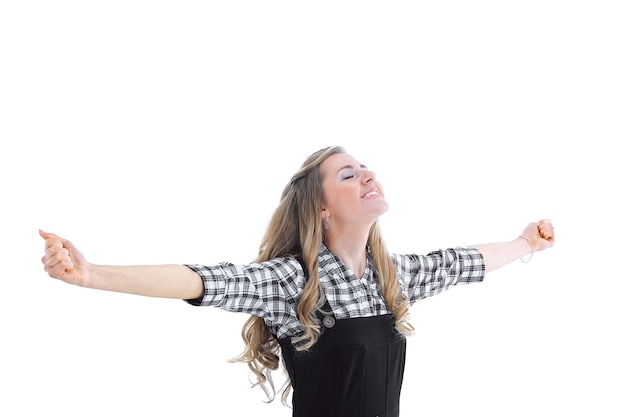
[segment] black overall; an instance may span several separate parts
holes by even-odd
[[[293,389],[293,417],[399,417],[399,401],[405,363],[406,339],[396,331],[394,316],[388,315],[338,320],[331,315],[324,317],[324,331],[315,344],[308,352],[297,352],[288,337],[279,340]]]

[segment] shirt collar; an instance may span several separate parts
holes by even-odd
[[[318,263],[319,261],[319,268],[322,269],[325,274],[336,279],[340,278],[347,281],[354,278],[362,278],[356,276],[356,274],[347,267],[339,257],[335,255],[335,254],[323,244],[320,249]],[[373,269],[369,255],[369,249],[366,258],[366,265],[362,279],[369,280],[371,279]]]

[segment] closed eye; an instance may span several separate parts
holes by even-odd
[[[352,165],[347,165],[342,167],[337,171],[339,172],[343,171],[342,176],[341,174],[341,179],[344,180],[350,179],[356,177],[357,173],[354,166]],[[361,170],[362,169],[366,169],[368,168],[364,165],[360,165]]]

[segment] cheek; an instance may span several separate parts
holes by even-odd
[[[359,191],[351,187],[335,187],[328,190],[326,202],[327,207],[332,208],[336,212],[347,210],[353,211],[356,205],[360,202],[360,198]]]
[[[341,190],[336,187],[332,185],[323,186],[321,198],[322,205],[327,208],[332,209],[341,204],[342,198],[342,194]]]
[[[380,194],[384,197],[385,197],[384,187],[379,183],[377,181],[376,186]]]

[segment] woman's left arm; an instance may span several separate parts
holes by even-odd
[[[535,223],[530,223],[519,237],[514,240],[508,242],[490,243],[473,245],[472,247],[478,250],[483,255],[485,266],[485,272],[493,271],[515,260],[542,250],[550,248],[554,245],[554,228],[550,221],[545,219]]]

